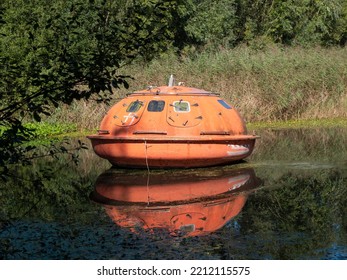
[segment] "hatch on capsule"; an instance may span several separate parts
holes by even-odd
[[[130,99],[125,99],[121,106],[113,116],[114,122],[115,125],[123,127],[126,126],[130,126],[136,124],[140,119],[144,110],[146,101],[140,99],[128,98]]]
[[[203,117],[202,117],[200,108],[199,104],[196,100],[191,98],[187,99],[182,98],[178,97],[177,99],[172,101],[168,106],[167,111],[167,121],[171,126],[180,127],[190,127],[198,125],[201,121]]]

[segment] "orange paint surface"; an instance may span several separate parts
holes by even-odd
[[[235,108],[223,100],[219,95],[195,88],[179,86],[163,86],[135,92],[129,95],[113,106],[101,122],[98,134],[87,136],[91,141],[96,154],[110,161],[113,165],[121,166],[144,167],[148,166],[159,167],[196,167],[223,164],[242,159],[248,156],[252,153],[257,135],[248,135],[244,122]]]
[[[169,174],[151,174],[147,173],[134,175],[129,172],[125,174],[119,174],[108,171],[99,176],[91,197],[94,201],[103,204],[106,212],[117,225],[128,228],[133,231],[139,228],[150,230],[161,228],[168,230],[171,234],[202,235],[210,233],[220,228],[239,213],[244,205],[250,192],[256,190],[261,184],[261,180],[257,177],[252,169],[237,169],[217,174],[207,174],[201,173],[197,175],[189,172],[176,174],[168,179]]]

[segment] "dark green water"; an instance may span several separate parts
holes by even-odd
[[[80,164],[76,166],[66,158],[62,159],[39,161],[32,167],[18,169],[16,177],[0,184],[0,259],[301,259],[347,259],[347,128],[338,127],[326,129],[261,130],[257,132],[261,137],[252,156],[244,162],[228,166],[188,170],[151,170],[149,176],[146,170],[111,169],[107,162],[96,157],[90,149],[80,153]],[[36,180],[36,171],[41,167],[46,167],[48,176],[40,175],[42,180]]]

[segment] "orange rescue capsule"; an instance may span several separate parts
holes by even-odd
[[[114,166],[143,167],[204,167],[230,163],[244,159],[251,154],[258,136],[247,134],[245,123],[236,109],[225,101],[217,94],[200,89],[178,85],[174,85],[172,76],[168,86],[150,87],[144,90],[133,92],[112,107],[102,121],[97,134],[86,136],[91,140],[94,151],[99,156],[108,160]]]

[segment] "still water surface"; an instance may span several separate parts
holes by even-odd
[[[136,170],[113,168],[104,160],[100,159],[89,149],[80,154],[80,164],[76,166],[65,159],[39,161],[32,169],[18,170],[18,177],[1,186],[0,259],[347,259],[347,128],[337,127],[326,129],[261,130],[257,132],[261,137],[252,156],[243,162],[227,166],[197,169],[179,170]],[[50,166],[51,178],[42,178],[43,184],[29,184],[28,180],[34,178],[35,168]],[[17,178],[24,177],[27,181]]]

